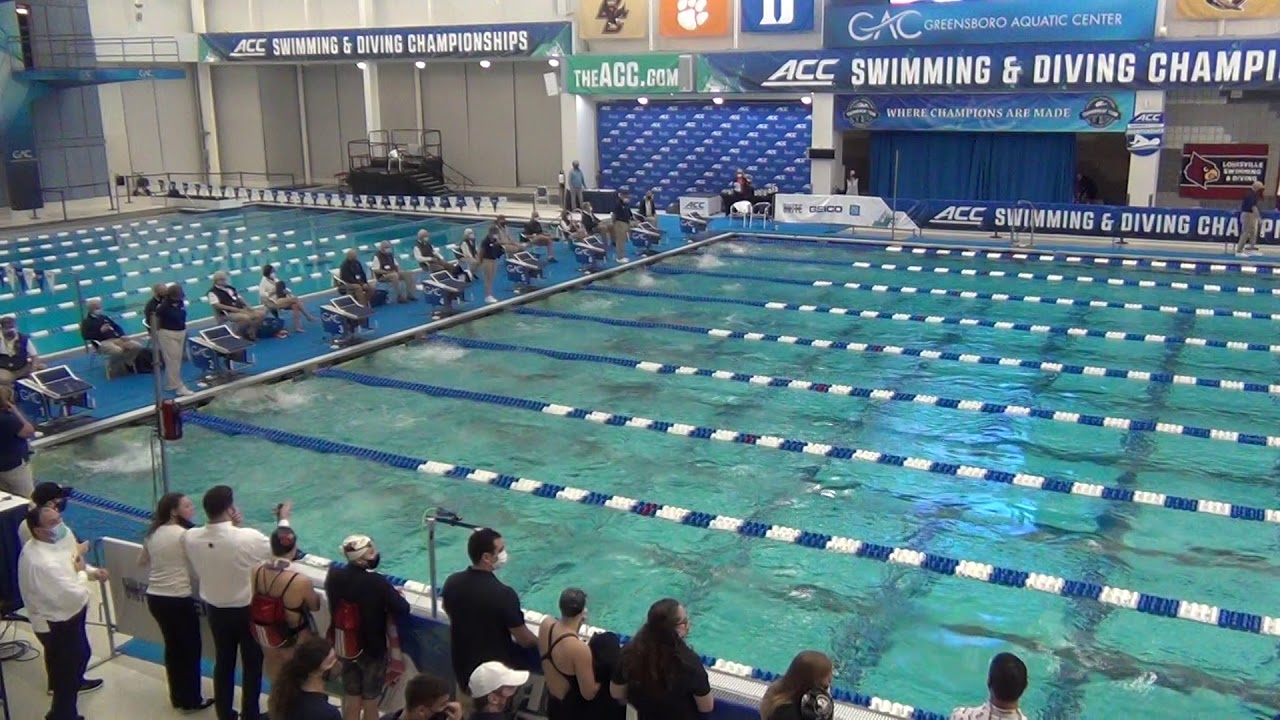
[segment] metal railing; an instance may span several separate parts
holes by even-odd
[[[443,174],[446,185],[457,188],[464,189],[476,186],[476,182],[457,169],[441,159]]]
[[[1010,223],[1010,238],[1012,247],[1034,247],[1035,242],[1036,212],[1036,206],[1028,200],[1019,200],[1015,205],[1014,217]],[[1025,222],[1018,222],[1025,216]]]
[[[128,198],[127,202],[131,203],[133,195],[150,196],[167,194],[171,187],[197,183],[219,186],[270,189],[280,189],[297,187],[297,177],[291,173],[229,171],[216,173],[194,172],[136,172],[125,176],[117,175],[115,181],[117,192]],[[151,192],[136,192],[144,186]],[[138,182],[145,179],[145,184]]]
[[[175,36],[127,36],[102,38],[86,34],[32,34],[25,38],[6,35],[0,36],[0,45],[15,55],[17,50],[28,53],[33,67],[46,68],[94,68],[103,63],[181,63],[180,44]]]

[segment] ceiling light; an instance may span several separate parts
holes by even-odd
[[[16,14],[21,15],[29,15],[29,8],[26,6],[17,6],[15,10]]]
[[[491,61],[487,60],[481,60],[479,63],[482,68],[488,68],[492,65]]]
[[[361,70],[365,70],[367,67],[367,63],[363,61],[360,61],[356,63],[356,67]]]
[[[415,62],[415,67],[420,70],[425,69],[426,65],[425,61],[420,60]]]
[[[556,58],[550,58],[548,61],[549,66],[554,68],[560,66],[560,60]]]
[[[646,97],[638,97],[637,102],[641,105],[645,105],[649,104],[649,99]]]
[[[716,105],[721,105],[724,103],[724,99],[721,97],[713,97],[712,102]]]
[[[810,105],[813,101],[812,95],[806,95],[799,100],[806,105]]]

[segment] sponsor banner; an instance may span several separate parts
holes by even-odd
[[[609,39],[643,39],[648,37],[649,29],[649,0],[579,0],[577,19],[579,36],[586,40]]]
[[[1062,204],[1037,205],[1033,209],[1010,202],[977,202],[934,200],[899,200],[897,206],[924,230],[953,230],[989,232],[1008,232],[1012,226],[1024,231],[1033,225],[1037,233],[1113,238],[1118,237],[1141,239],[1199,241],[1219,243],[1236,240],[1240,234],[1238,212],[1225,210]],[[1259,236],[1268,242],[1280,242],[1280,213],[1265,213]]]
[[[699,56],[699,84],[701,92],[786,92],[915,93],[1020,91],[1079,92],[1108,89],[1153,90],[1197,88],[1230,89],[1275,88],[1280,85],[1280,38],[1258,38],[1144,42],[1065,43],[1025,45],[993,44],[954,46],[887,47],[841,50],[707,53]]]
[[[973,131],[1058,132],[1072,133],[1125,132],[1125,119],[1133,115],[1135,96],[1132,92],[1090,94],[1037,93],[964,95],[870,95],[838,96],[836,106],[836,126],[843,130]]]
[[[641,55],[573,55],[566,59],[565,67],[567,92],[571,94],[602,95],[673,94],[692,90],[692,72],[681,72],[681,58],[680,54],[648,53]],[[691,62],[685,64],[686,68],[691,68]]]
[[[1125,128],[1126,136],[1126,146],[1130,153],[1138,157],[1147,157],[1158,153],[1163,144],[1165,119],[1163,112],[1145,112],[1136,114]]]
[[[1180,19],[1201,20],[1224,20],[1280,17],[1280,0],[1176,0],[1176,17]]]
[[[683,217],[696,214],[704,218],[710,218],[722,212],[722,198],[717,194],[703,194],[682,196],[678,200],[678,207],[679,215]]]
[[[778,194],[774,200],[774,219],[779,222],[829,224],[888,229],[896,225],[898,229],[913,231],[919,229],[905,213],[894,213],[883,199],[878,197],[837,195],[828,196],[785,194]]]
[[[1158,0],[994,0],[936,3],[931,2],[869,4],[863,0],[828,0],[824,22],[824,47],[843,48],[900,45],[956,44],[989,44],[1031,42],[1147,40],[1154,36]]]
[[[1269,149],[1267,144],[1187,144],[1183,146],[1179,194],[1183,197],[1207,199],[1240,199],[1250,188],[1254,181],[1265,182]]]
[[[730,33],[733,10],[731,0],[659,0],[659,31],[662,36],[671,38],[712,37],[724,37]]]
[[[815,0],[741,0],[741,28],[744,33],[778,33],[805,32],[814,30]]]
[[[472,25],[363,29],[319,30],[255,33],[210,33],[202,35],[202,61],[267,62],[295,62],[391,59],[431,60],[436,59],[513,58],[558,56],[571,54],[571,24],[566,22],[498,25]]]

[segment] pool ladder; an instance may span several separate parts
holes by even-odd
[[[1010,222],[1010,238],[1012,247],[1021,247],[1030,248],[1035,246],[1035,217],[1036,206],[1028,200],[1019,200],[1015,205],[1015,215],[1020,217],[1025,213],[1026,223]]]

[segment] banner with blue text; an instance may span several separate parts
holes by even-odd
[[[856,50],[838,50],[707,53],[699,56],[698,84],[701,92],[832,92],[889,93],[1036,91],[1053,92],[1081,92],[1107,89],[1152,90],[1199,88],[1226,89],[1273,89],[1280,85],[1280,38],[1136,42],[1060,43],[1025,45],[1000,44],[906,47],[873,47]]]
[[[921,229],[993,232],[1008,232],[1014,225],[1021,230],[1033,225],[1037,233],[1115,238],[1217,242],[1235,241],[1239,235],[1239,213],[1227,210],[1060,204],[1037,205],[1034,209],[1008,202],[925,200],[898,200],[897,209],[907,214]],[[1280,213],[1264,213],[1259,237],[1265,242],[1280,242]]]
[[[828,48],[941,44],[979,44],[1076,41],[1149,40],[1154,34],[1158,0],[1038,0],[1029,3],[1024,0],[994,0],[937,3],[869,4],[864,0],[828,0],[824,25],[824,46]]]
[[[1075,133],[1124,132],[1128,120],[1134,116],[1135,95],[1131,91],[1089,94],[1035,93],[968,95],[870,95],[838,96],[835,110],[837,128],[843,130],[878,130],[1000,132],[1052,132]]]
[[[295,62],[390,59],[430,60],[434,59],[523,58],[571,55],[571,24],[566,22],[499,25],[469,25],[367,29],[319,30],[253,33],[211,33],[202,35],[201,61],[206,62],[230,61],[241,62]]]

